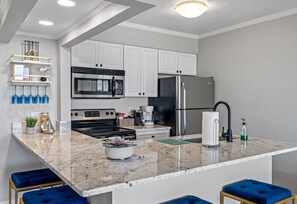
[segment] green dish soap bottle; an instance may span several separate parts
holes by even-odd
[[[241,132],[240,139],[243,141],[247,141],[248,139],[247,131],[246,127],[246,123],[244,118],[240,119],[242,120]]]

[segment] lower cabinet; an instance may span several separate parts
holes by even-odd
[[[125,97],[157,97],[158,73],[158,53],[156,49],[143,48],[139,47],[131,46],[124,46],[124,58],[125,80]]]

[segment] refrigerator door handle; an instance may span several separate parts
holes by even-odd
[[[183,103],[182,110],[183,108],[183,126],[182,135],[185,135],[186,133],[187,127],[186,112],[186,90],[185,83],[182,83],[181,86],[182,87]]]

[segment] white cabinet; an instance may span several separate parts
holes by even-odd
[[[123,45],[110,43],[100,42],[99,43],[99,66],[100,68],[111,69],[123,69]]]
[[[85,41],[72,47],[71,51],[72,57],[72,66],[91,67],[96,67],[97,64],[98,66],[98,42],[94,41]]]
[[[179,68],[180,74],[189,75],[197,75],[197,59],[196,55],[192,54],[183,53],[179,53]]]
[[[157,97],[158,81],[158,70],[157,72],[158,64],[158,59],[157,50],[154,49],[142,48],[142,63],[143,83],[143,91],[142,89],[143,95],[145,95],[147,97]]]
[[[125,78],[125,97],[157,97],[157,82],[158,78],[157,74],[158,62],[158,57],[157,50],[153,49],[143,48],[132,46],[124,46],[124,56]]]
[[[124,48],[124,58],[125,78],[125,96],[138,96],[142,95],[142,49],[138,47],[126,46]]]
[[[72,53],[72,66],[93,67],[98,67],[106,69],[123,69],[123,45],[110,43],[101,42],[88,40],[72,47],[71,51]]]
[[[159,73],[164,74],[188,75],[193,75],[194,77],[197,73],[197,58],[195,54],[180,53],[176,52],[169,51],[159,50]]]
[[[169,51],[159,50],[159,73],[170,74],[177,74],[178,72],[179,60],[179,56],[177,52],[173,52]]]

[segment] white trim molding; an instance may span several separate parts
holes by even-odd
[[[34,33],[28,32],[17,31],[16,34],[16,35],[23,36],[35,37],[40,38],[55,40],[56,40],[58,39],[54,36],[47,35]]]
[[[269,21],[292,15],[297,14],[297,8],[293,8],[295,9],[292,9],[280,12],[262,17],[248,21],[233,25],[223,28],[219,29],[199,35],[199,39],[201,39],[219,34],[231,31],[242,28],[258,24]]]
[[[117,25],[120,26],[125,27],[132,28],[140,30],[152,32],[164,34],[176,36],[187,38],[195,39],[199,39],[199,36],[194,34],[187,33],[170,30],[149,26],[138,24],[133,23],[129,22],[124,22]]]

